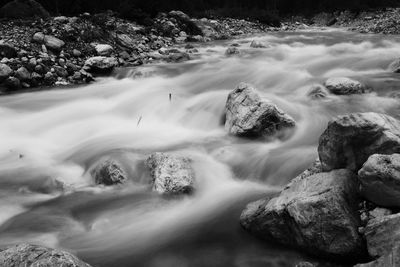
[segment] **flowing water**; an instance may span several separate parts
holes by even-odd
[[[361,35],[338,31],[307,31],[294,33],[276,33],[202,45],[194,60],[179,64],[155,64],[136,69],[120,70],[112,77],[102,79],[86,87],[58,89],[0,97],[0,247],[23,242],[29,242],[71,251],[94,266],[135,266],[164,267],[231,266],[244,267],[267,266],[291,266],[306,257],[289,249],[257,240],[241,229],[238,220],[241,212],[248,202],[274,194],[316,159],[318,139],[330,119],[339,114],[372,111],[399,117],[400,101],[388,96],[400,87],[400,76],[387,71],[388,63],[400,56],[400,41],[395,38],[376,35]],[[297,126],[294,134],[286,141],[246,140],[228,136],[223,126],[224,108],[228,93],[240,82],[250,82],[265,96],[296,119]],[[195,195],[178,198],[163,197],[151,192],[148,185],[149,173],[142,162],[149,154],[158,151],[167,151],[192,157],[197,180]],[[331,96],[325,99],[313,100],[306,96],[311,86],[333,76],[349,76],[362,81],[375,89],[373,94],[348,96]],[[100,159],[111,156],[117,158],[123,163],[129,174],[129,182],[121,187],[107,188],[95,186],[90,176],[90,170]],[[240,43],[241,55],[227,58],[223,52],[233,42]],[[249,45],[253,38],[268,43],[271,47],[264,49],[252,49]]]

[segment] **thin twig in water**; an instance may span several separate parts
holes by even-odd
[[[138,127],[142,119],[142,116],[140,116],[138,122],[137,121],[137,125]]]

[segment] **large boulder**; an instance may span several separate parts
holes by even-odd
[[[400,153],[400,122],[392,117],[386,115],[375,113],[356,113],[348,115],[340,116],[329,123],[327,128],[320,138],[318,150],[323,170],[328,171],[335,169],[347,168],[357,172],[372,154],[387,154]]]
[[[369,92],[370,90],[367,86],[360,82],[346,77],[332,77],[334,78],[329,78],[324,84],[324,85],[332,94],[341,95],[361,94]]]
[[[370,157],[360,170],[358,174],[361,185],[361,192],[364,197],[370,201],[381,206],[390,207],[400,207],[400,154],[384,155],[375,154]]]
[[[9,267],[15,266],[16,267],[28,266],[33,267],[90,267],[90,265],[82,261],[70,253],[63,251],[47,248],[35,245],[25,244],[21,244],[9,248],[4,250],[0,252],[0,266]]]
[[[292,117],[291,117],[285,113],[274,104],[266,99],[262,99],[256,90],[248,84],[242,83],[229,94],[226,105],[226,120],[225,127],[228,132],[233,135],[249,137],[271,136],[281,132],[282,131],[291,128],[295,126],[295,122]]]
[[[164,194],[176,194],[189,193],[193,192],[194,188],[195,179],[195,175],[194,171],[191,166],[191,160],[188,158],[169,154],[161,153],[154,153],[146,160],[146,164],[150,170],[152,178],[153,186],[153,190],[159,193]]]
[[[125,183],[124,182],[127,180],[127,176],[126,172],[122,166],[118,161],[111,159],[109,159],[103,162],[102,162],[95,167],[91,172],[91,174],[94,179],[96,184],[102,184],[108,186]]]
[[[301,249],[311,254],[321,257],[330,257],[336,259],[356,261],[364,257],[366,249],[362,238],[358,232],[360,221],[358,210],[357,192],[358,188],[357,177],[349,170],[336,170],[329,173],[319,173],[309,176],[304,174],[294,179],[290,185],[282,191],[279,196],[270,200],[263,200],[249,204],[241,216],[240,222],[244,228],[260,238],[275,241],[282,244]]]
[[[118,61],[116,58],[112,57],[96,56],[97,57],[92,57],[86,60],[85,65],[85,69],[90,72],[95,73],[107,73],[111,72],[114,68],[118,66]]]
[[[386,255],[390,253],[395,246],[400,244],[400,214],[395,214],[393,215],[383,216],[370,220],[365,228],[365,236],[367,243],[368,250],[369,254],[373,257],[377,257]]]
[[[396,247],[392,249],[389,253],[383,256],[372,262],[363,264],[359,264],[353,267],[396,267],[400,266],[400,246],[396,246]]]
[[[4,64],[1,64],[0,62],[0,82],[4,81],[5,80],[11,75],[13,71],[12,70],[8,65]]]
[[[41,4],[33,0],[14,0],[4,5],[0,10],[0,17],[4,17],[18,19],[24,19],[32,17],[49,18],[50,16],[49,12],[46,11]]]
[[[261,41],[253,40],[250,45],[251,48],[266,48],[267,46],[263,43]]]
[[[65,44],[65,42],[51,35],[45,35],[45,34],[41,32],[38,32],[34,34],[32,38],[34,42],[36,42],[40,44],[44,44],[47,48],[52,50],[55,51],[61,51]]]
[[[17,57],[17,50],[14,46],[10,44],[0,40],[0,58],[4,57],[8,58],[12,58]]]

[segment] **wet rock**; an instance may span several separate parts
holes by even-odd
[[[114,160],[110,159],[101,163],[97,166],[91,171],[91,174],[94,179],[96,184],[101,184],[109,186],[123,183],[127,180],[127,176],[125,171],[119,162],[118,162]]]
[[[335,78],[330,78],[326,81],[324,85],[332,94],[341,95],[361,94],[368,93],[370,90],[367,86],[358,81],[349,78],[343,77],[333,77]]]
[[[99,44],[95,46],[95,49],[98,55],[101,56],[109,56],[111,55],[113,51],[113,47],[111,45],[105,44]]]
[[[317,84],[312,86],[307,94],[307,96],[311,98],[312,99],[316,100],[317,99],[321,99],[325,98],[329,96],[329,91],[322,85]]]
[[[13,71],[12,70],[8,65],[4,64],[1,64],[0,62],[0,82],[4,81],[5,80],[11,75]]]
[[[400,154],[384,155],[375,154],[369,157],[368,161],[363,166],[358,173],[361,186],[361,192],[364,197],[375,204],[386,207],[400,207]]]
[[[355,265],[354,267],[396,267],[400,266],[400,246],[396,246],[396,247],[392,249],[389,253],[383,256],[372,262],[368,263]]]
[[[36,42],[40,44],[44,44],[46,48],[50,49],[54,51],[61,51],[62,47],[65,45],[64,41],[61,40],[51,35],[45,35],[45,34],[41,32],[38,32],[34,34],[32,38],[34,42]]]
[[[389,70],[390,71],[394,73],[400,73],[400,59],[397,59],[391,63],[388,68]]]
[[[0,17],[12,18],[17,19],[24,19],[33,17],[48,18],[50,17],[50,14],[44,9],[42,5],[37,2],[33,0],[14,0],[4,5],[0,10]]]
[[[297,266],[294,267],[315,267],[317,266],[309,262],[301,262],[295,265]]]
[[[29,81],[31,79],[31,75],[29,71],[24,67],[20,67],[20,69],[19,67],[15,73],[15,77],[19,79],[21,81]]]
[[[183,52],[180,52],[176,53],[170,53],[168,56],[168,61],[175,62],[180,62],[190,60],[190,57],[188,53]]]
[[[194,171],[191,166],[191,160],[188,158],[169,154],[161,153],[154,153],[146,160],[146,164],[150,170],[154,185],[153,186],[153,190],[159,193],[164,194],[187,194],[193,192],[194,188],[195,179],[195,175]]]
[[[17,50],[14,46],[10,44],[0,40],[0,58],[4,57],[8,58],[12,58],[17,57]]]
[[[225,55],[230,56],[234,55],[238,55],[240,54],[240,50],[236,47],[230,47],[225,51]]]
[[[358,213],[358,207],[357,192],[358,188],[357,179],[351,171],[345,170],[336,170],[328,173],[319,173],[309,176],[305,175],[297,177],[279,196],[270,200],[262,200],[249,204],[242,214],[240,221],[243,227],[259,238],[276,241],[282,244],[298,248],[316,256],[345,259],[352,261],[363,258],[365,254],[365,245],[358,231],[360,220]]]
[[[267,46],[263,43],[259,41],[255,40],[253,40],[250,45],[251,48],[266,48]]]
[[[55,267],[59,266],[66,267],[90,267],[90,265],[82,261],[73,255],[67,252],[43,247],[35,245],[25,244],[21,244],[9,248],[4,250],[0,252],[0,266],[20,266]]]
[[[111,72],[114,68],[118,66],[118,61],[116,58],[112,57],[96,56],[97,57],[92,57],[86,60],[85,65],[85,70],[86,68],[89,72],[98,73],[107,73]]]
[[[295,121],[290,116],[286,114],[270,101],[261,98],[256,89],[245,83],[241,83],[236,89],[229,94],[226,105],[226,117],[225,128],[230,134],[239,136],[250,137],[270,136],[283,133],[286,130],[295,126]]]
[[[370,220],[365,228],[365,237],[367,241],[367,245],[369,254],[373,257],[377,257],[386,255],[390,253],[393,247],[399,244],[400,240],[400,214],[391,215],[385,216]]]
[[[335,169],[346,168],[357,172],[372,154],[387,154],[400,153],[400,122],[392,117],[386,115],[375,113],[355,113],[348,115],[340,116],[330,122],[327,128],[320,138],[318,150],[323,170],[328,171]]]

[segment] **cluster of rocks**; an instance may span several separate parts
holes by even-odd
[[[386,115],[374,113],[356,113],[338,117],[329,123],[327,128],[320,138],[318,149],[319,158],[314,166],[297,177],[275,198],[262,200],[249,204],[242,214],[240,220],[243,227],[256,236],[300,249],[318,257],[327,257],[335,261],[353,263],[371,260],[377,261],[357,266],[399,266],[400,258],[396,256],[400,238],[399,232],[400,218],[399,210],[400,180],[400,133],[400,121]]]

